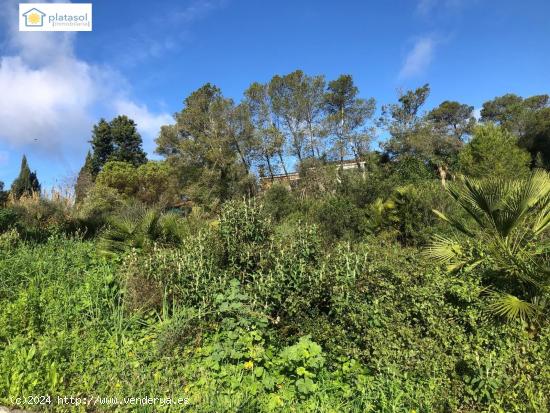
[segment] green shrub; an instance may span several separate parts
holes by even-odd
[[[404,245],[422,245],[427,243],[432,235],[437,231],[442,232],[441,225],[438,225],[437,217],[433,214],[432,209],[436,206],[444,210],[450,210],[451,201],[438,181],[432,180],[421,184],[405,186],[396,188],[390,196],[384,200],[380,198],[368,207],[367,212],[368,218],[364,224],[366,231],[372,234],[383,234],[387,237],[398,241]]]
[[[18,214],[14,209],[10,208],[0,208],[0,233],[6,231],[15,226],[18,220]]]
[[[286,186],[279,184],[273,184],[263,195],[263,203],[265,211],[270,215],[275,222],[279,222],[291,214],[297,207],[297,202],[293,194]]]
[[[324,200],[319,206],[316,212],[317,217],[317,221],[326,238],[331,240],[335,240],[343,238],[352,239],[356,237],[360,234],[360,229],[364,220],[364,213],[352,203],[349,199],[341,197],[331,197]]]
[[[192,219],[177,219],[181,237],[171,239],[165,231],[147,248],[130,248],[108,260],[97,253],[98,242],[53,233],[42,243],[20,240],[13,229],[0,236],[4,248],[0,248],[0,404],[16,408],[16,398],[35,394],[66,395],[100,395],[106,397],[149,396],[187,398],[187,406],[94,406],[98,411],[289,412],[472,412],[476,411],[541,412],[549,410],[550,367],[547,358],[550,347],[550,327],[542,319],[536,329],[526,329],[519,323],[501,323],[488,317],[484,305],[484,278],[479,271],[464,272],[460,278],[449,274],[423,255],[414,242],[389,242],[379,234],[327,242],[312,213],[318,200],[310,198],[275,226],[263,208],[248,202],[228,203],[219,221],[208,221],[208,217],[196,210]],[[408,235],[415,240],[423,236],[420,227],[413,226],[415,219],[441,231],[423,219],[424,201],[452,210],[438,188],[417,184],[414,195],[407,194],[408,209],[395,211],[399,219],[411,223]],[[88,411],[91,407],[54,404],[47,409],[56,412]],[[336,195],[352,204],[357,209],[354,199]],[[129,214],[133,211],[131,204],[124,204]]]
[[[224,248],[225,259],[228,265],[235,271],[240,274],[240,278],[244,280],[245,277],[256,269],[261,262],[263,253],[269,242],[272,231],[271,221],[264,211],[261,204],[256,204],[252,201],[231,201],[225,204],[220,216],[219,227],[219,232]]]

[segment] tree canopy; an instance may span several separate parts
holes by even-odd
[[[27,159],[25,155],[23,155],[21,163],[20,171],[18,176],[13,182],[11,188],[11,193],[14,198],[19,198],[24,195],[29,195],[33,193],[40,193],[41,187],[37,177],[36,172],[31,172]]]

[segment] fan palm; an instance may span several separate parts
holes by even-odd
[[[538,169],[525,179],[517,180],[491,179],[487,180],[479,180],[462,177],[461,184],[449,186],[448,192],[472,220],[473,225],[469,225],[463,220],[448,216],[438,211],[433,210],[439,217],[450,224],[458,233],[453,237],[437,236],[427,250],[427,254],[438,262],[447,265],[448,271],[467,271],[480,265],[485,271],[486,279],[490,284],[489,288],[490,308],[494,313],[511,319],[515,318],[526,319],[533,318],[541,312],[549,289],[550,269],[549,265],[550,251],[550,244],[547,231],[550,227],[550,176],[548,172]]]
[[[136,206],[133,208],[129,208],[119,215],[112,216],[109,220],[109,225],[102,235],[99,245],[99,249],[103,254],[112,255],[134,248],[141,249],[147,248],[159,243],[176,245],[182,242],[185,231],[185,224],[181,217],[174,213],[164,213],[157,209],[151,209],[141,206]]]

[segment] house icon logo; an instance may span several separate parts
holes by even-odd
[[[33,8],[22,14],[25,18],[25,25],[29,27],[42,27],[43,23],[44,17],[46,14],[39,10],[35,8]]]

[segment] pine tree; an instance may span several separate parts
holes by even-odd
[[[89,151],[86,157],[85,162],[78,175],[75,187],[76,203],[80,203],[85,197],[93,184],[93,160],[91,152]]]
[[[21,165],[20,172],[18,176],[12,184],[11,191],[12,196],[17,199],[24,195],[33,194],[31,193],[35,192],[39,193],[41,188],[40,184],[37,177],[36,172],[31,172],[25,155],[23,155]]]
[[[94,179],[108,161],[113,160],[127,162],[135,166],[139,166],[147,162],[146,155],[142,148],[142,139],[140,135],[137,131],[135,122],[131,119],[124,115],[120,115],[108,122],[102,118],[93,128],[92,138],[90,142],[92,146],[91,167],[92,175]]]
[[[93,153],[91,162],[92,168],[92,176],[95,178],[103,166],[113,154],[114,150],[113,140],[111,132],[111,125],[103,118],[93,127],[91,143]]]
[[[511,179],[512,180],[524,177],[529,174],[529,166],[531,162],[531,155],[524,149],[519,147],[517,137],[507,130],[492,123],[486,123],[475,128],[472,138],[459,154],[459,166],[462,172],[466,175],[475,178],[486,178],[495,177]]]
[[[135,122],[131,119],[124,115],[120,115],[113,119],[110,123],[111,134],[113,143],[115,147],[112,158],[114,160],[126,162],[130,163],[136,167],[145,163],[146,163],[146,155],[142,148],[142,139],[140,135],[137,131]]]

